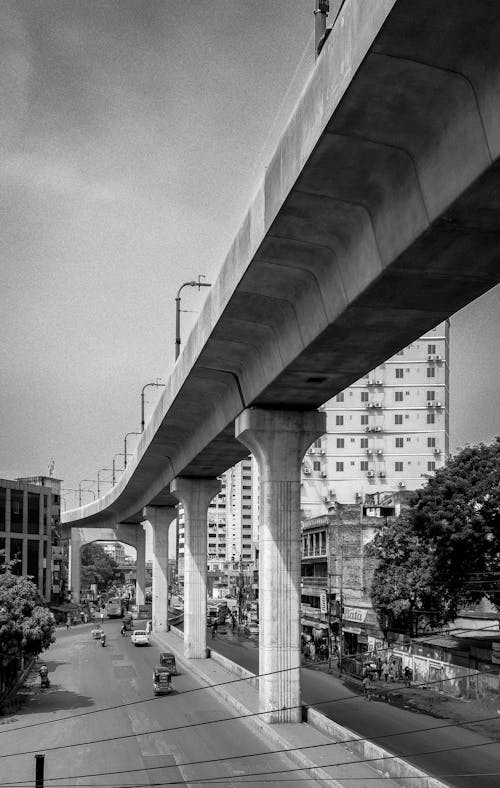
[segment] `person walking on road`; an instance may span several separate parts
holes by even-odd
[[[217,621],[214,621],[212,625],[212,639],[215,639],[217,631],[218,625],[217,626]]]
[[[371,701],[371,681],[369,673],[366,673],[362,681],[363,688],[364,698],[370,701]]]
[[[388,681],[389,671],[389,667],[387,663],[387,661],[384,661],[382,665],[381,673],[384,680],[386,682]]]

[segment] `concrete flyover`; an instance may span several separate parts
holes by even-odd
[[[98,527],[143,521],[143,508],[173,507],[177,501],[175,479],[211,480],[248,454],[248,445],[262,448],[271,497],[285,492],[279,485],[287,480],[297,492],[301,468],[287,469],[293,478],[284,480],[270,430],[300,431],[294,451],[321,426],[319,420],[300,421],[300,414],[316,408],[398,350],[499,282],[500,217],[500,17],[496,0],[376,0],[347,0],[342,9],[205,303],[199,319],[169,379],[162,396],[140,440],[134,458],[114,488],[96,502],[62,515],[67,526]],[[290,513],[291,521],[276,528],[279,533],[298,524],[298,514]],[[204,546],[196,541],[197,558]],[[267,414],[277,413],[275,425]]]

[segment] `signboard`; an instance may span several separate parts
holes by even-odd
[[[343,618],[346,621],[357,622],[361,623],[364,622],[367,616],[368,610],[364,608],[344,607]]]
[[[326,591],[321,591],[320,594],[320,612],[324,614],[325,613],[327,613],[328,606],[327,605],[327,596]]]

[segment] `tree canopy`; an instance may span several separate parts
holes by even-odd
[[[415,493],[408,511],[391,523],[378,534],[369,548],[370,554],[378,559],[379,563],[374,575],[371,591],[372,602],[381,621],[389,620],[394,627],[417,635],[416,623],[426,620],[436,627],[456,618],[459,608],[487,597],[495,607],[500,608],[500,438],[491,444],[467,447],[453,457],[429,479],[425,487]]]
[[[44,603],[35,584],[28,577],[15,575],[8,566],[0,575],[0,665],[5,668],[18,659],[22,653],[36,656],[46,649],[54,639],[55,625],[53,616]]]
[[[81,581],[83,586],[89,586],[94,582],[99,590],[104,590],[112,583],[119,572],[118,564],[110,557],[100,545],[94,543],[83,546],[81,553]]]

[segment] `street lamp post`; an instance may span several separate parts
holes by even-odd
[[[151,386],[158,387],[162,387],[166,385],[162,383],[156,382],[146,383],[142,388],[141,393],[141,434],[144,430],[145,425],[144,404],[144,393],[146,388]],[[135,434],[134,432],[130,434]]]
[[[83,491],[90,492],[93,494],[95,501],[95,495],[93,491],[91,490],[85,489],[87,490],[82,490],[82,484],[86,482],[89,483],[96,483],[96,480],[87,479],[83,479],[79,484],[78,490],[79,494],[79,506],[82,506],[82,493]]]
[[[139,435],[142,433],[140,432],[135,431],[131,432],[128,432],[124,437],[124,465],[126,469],[127,463],[127,437],[131,435]]]
[[[176,321],[175,326],[176,330],[175,339],[175,360],[179,359],[181,340],[180,333],[180,314],[181,310],[180,306],[181,302],[181,292],[184,287],[188,286],[201,288],[202,287],[211,287],[211,283],[202,282],[201,279],[205,278],[203,274],[198,276],[198,281],[192,280],[184,283],[177,292],[177,295],[175,299],[176,309]]]
[[[116,468],[115,463],[116,457],[124,456],[123,453],[118,453],[114,455],[112,463],[112,481],[114,487],[116,480]],[[125,469],[118,469],[122,471]]]
[[[102,472],[112,472],[112,468],[103,468],[99,470],[98,469],[97,478],[97,485],[98,497],[100,497],[100,488],[102,481],[101,483],[100,474]],[[108,480],[101,480],[106,483],[112,483]]]

